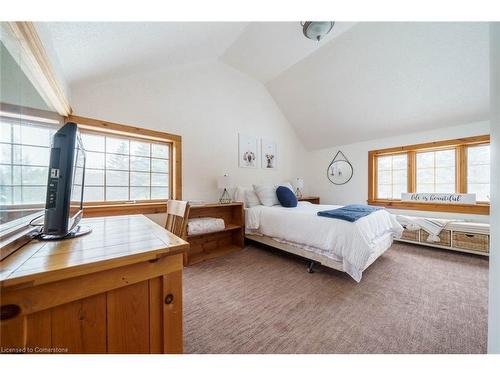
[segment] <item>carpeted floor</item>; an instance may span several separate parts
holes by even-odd
[[[186,353],[485,353],[487,333],[487,298],[488,260],[482,257],[399,243],[395,244],[365,272],[359,285],[346,274],[320,267],[314,274],[307,274],[305,260],[268,248],[252,245],[239,252],[198,264],[184,269],[184,337]]]

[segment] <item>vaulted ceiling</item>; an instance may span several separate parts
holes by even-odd
[[[63,75],[72,90],[98,82],[146,70],[217,60],[239,70],[264,84],[307,148],[313,149],[428,129],[489,119],[489,44],[487,23],[336,23],[331,33],[319,44],[303,37],[299,22],[233,23],[189,23],[42,23],[37,25],[50,40]]]
[[[289,121],[295,128],[307,148],[314,149],[436,128],[462,124],[489,119],[489,40],[487,23],[360,23],[280,75],[268,84],[268,88]]]

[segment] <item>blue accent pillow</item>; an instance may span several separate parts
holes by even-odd
[[[278,199],[280,203],[283,207],[296,207],[298,203],[297,199],[295,195],[292,190],[291,190],[287,187],[283,186],[279,186],[276,190],[276,194]]]

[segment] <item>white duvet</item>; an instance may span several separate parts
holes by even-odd
[[[353,223],[337,219],[317,216],[317,212],[343,207],[330,205],[314,205],[308,202],[300,202],[296,208],[287,208],[280,206],[267,207],[263,205],[245,209],[247,233],[264,235],[279,241],[298,245],[309,250],[320,253],[329,258],[342,262],[345,271],[358,282],[361,280],[363,270],[370,264],[373,258],[383,253],[392,243],[393,236],[400,236],[403,229],[394,216],[385,210],[380,210],[362,218]]]

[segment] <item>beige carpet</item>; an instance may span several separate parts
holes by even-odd
[[[307,274],[305,260],[277,251],[252,245],[239,252],[191,266],[184,271],[185,353],[485,353],[487,332],[487,294],[488,260],[482,257],[397,243],[364,272],[363,280],[358,284],[345,274],[324,268],[313,274]]]

